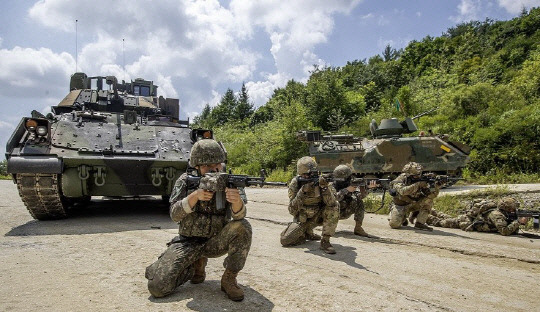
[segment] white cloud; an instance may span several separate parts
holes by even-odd
[[[449,19],[457,23],[467,21],[473,20],[477,20],[482,9],[482,4],[481,0],[461,0],[461,1],[457,8],[459,14],[456,16],[451,16]]]
[[[370,19],[374,18],[374,14],[373,13],[369,13],[367,14],[360,17],[360,18],[364,20]]]
[[[218,90],[223,90],[228,86],[246,82],[250,96],[258,106],[269,97],[274,88],[284,86],[289,79],[306,80],[313,65],[324,65],[324,61],[315,54],[315,46],[326,43],[334,27],[334,16],[338,14],[348,14],[363,0],[307,0],[289,1],[267,0],[258,1],[240,0],[231,0],[227,7],[216,0],[201,1],[179,0],[168,0],[156,2],[124,0],[95,0],[91,2],[75,2],[68,0],[42,0],[33,5],[29,12],[29,17],[47,27],[67,32],[75,32],[75,19],[78,19],[80,53],[78,57],[79,69],[91,75],[116,75],[120,80],[141,77],[155,81],[160,86],[159,93],[171,97],[180,96],[182,103],[181,109],[188,116],[204,107],[205,103],[214,103],[221,97]],[[272,47],[266,51],[255,51],[246,46],[256,33],[260,34],[262,29]],[[267,75],[260,78],[258,63],[266,54],[273,57],[275,68]],[[122,67],[122,41],[125,37],[126,73]],[[365,18],[374,16],[370,13]]]
[[[3,128],[10,129],[14,129],[14,125],[10,123],[0,120],[0,129],[5,129]]]
[[[508,12],[512,14],[519,14],[522,10],[524,8],[529,9],[533,7],[537,7],[540,6],[540,0],[498,0],[500,8],[501,7],[502,7]]]
[[[38,98],[54,96],[61,94],[65,94],[68,89],[69,76],[73,71],[75,67],[75,61],[70,54],[64,52],[57,54],[46,48],[35,49],[15,47],[11,50],[5,49],[0,49],[0,95],[5,96],[32,98]]]

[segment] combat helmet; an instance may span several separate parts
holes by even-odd
[[[519,203],[517,200],[511,197],[504,197],[500,199],[497,204],[497,208],[506,211],[512,211],[518,208],[520,204]]]
[[[191,157],[189,161],[190,166],[192,167],[211,164],[222,163],[226,162],[226,155],[224,150],[220,144],[216,141],[212,139],[203,139],[196,142],[193,146],[191,150]]]
[[[422,174],[423,167],[419,164],[415,162],[409,162],[403,167],[402,172],[410,176],[418,175]]]
[[[317,171],[317,164],[313,158],[309,156],[305,156],[301,158],[300,158],[297,163],[297,175],[306,174],[310,172]]]
[[[343,164],[338,166],[334,169],[333,174],[334,179],[346,180],[347,179],[352,175],[352,169],[348,166]]]

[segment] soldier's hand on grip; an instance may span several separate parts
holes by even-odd
[[[528,217],[522,217],[518,218],[518,223],[522,225],[524,225],[528,223],[529,219]]]
[[[202,189],[198,189],[195,191],[197,195],[197,199],[200,201],[210,201],[212,198],[214,194],[214,192]]]
[[[429,186],[427,182],[425,181],[420,181],[415,183],[418,185],[418,188],[428,188]]]
[[[356,191],[357,187],[355,186],[349,186],[346,188],[348,192],[352,192],[351,193]]]
[[[225,193],[226,191],[226,199],[229,203],[234,204],[241,204],[242,198],[241,200],[240,194],[238,189],[234,188],[226,188]]]
[[[313,191],[314,187],[314,183],[312,182],[304,184],[301,188],[300,191],[304,193],[309,193]]]
[[[320,176],[319,179],[319,183],[320,187],[324,188],[328,187],[329,184],[328,183],[324,177],[322,176]]]

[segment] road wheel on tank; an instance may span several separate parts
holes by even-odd
[[[64,218],[67,216],[66,209],[68,205],[64,197],[61,193],[60,182],[60,177],[56,174],[32,174],[25,173],[21,174],[17,174],[16,177],[17,185],[20,196],[32,217],[38,220],[51,220]]]

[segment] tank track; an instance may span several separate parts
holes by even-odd
[[[16,174],[17,187],[22,200],[33,218],[39,220],[48,220],[64,218],[67,216],[59,187],[58,174],[24,174]]]

